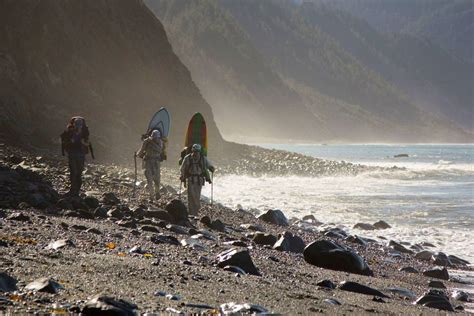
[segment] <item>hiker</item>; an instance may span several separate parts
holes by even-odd
[[[188,199],[188,206],[189,214],[193,215],[197,215],[200,208],[200,200],[202,187],[205,183],[205,181],[212,182],[208,175],[208,170],[214,172],[215,168],[201,152],[201,145],[197,144],[192,145],[191,153],[185,156],[181,165],[181,175],[180,180],[187,185]]]
[[[143,159],[144,173],[147,180],[146,188],[149,193],[150,201],[153,201],[153,199],[159,200],[161,196],[160,193],[160,164],[163,159],[163,148],[164,144],[161,138],[161,132],[158,130],[153,130],[149,137],[145,138],[140,149],[137,153],[137,156]]]
[[[61,148],[63,157],[67,153],[68,157],[70,177],[70,188],[66,195],[71,196],[79,196],[82,184],[82,173],[84,169],[85,161],[85,156],[90,152],[93,159],[95,159],[90,141],[89,140],[89,130],[83,117],[75,116],[77,117],[72,117],[67,126],[65,131],[61,135]]]

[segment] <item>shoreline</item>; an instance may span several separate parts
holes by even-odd
[[[224,206],[206,204],[198,218],[190,218],[189,224],[166,227],[167,222],[155,217],[166,215],[155,210],[164,210],[169,202],[176,197],[176,187],[165,186],[164,198],[155,204],[148,204],[142,196],[131,200],[130,171],[120,167],[92,165],[85,174],[85,189],[103,205],[103,194],[112,191],[127,209],[120,219],[117,214],[103,218],[95,215],[95,209],[83,209],[83,205],[69,209],[51,205],[44,208],[23,204],[16,208],[2,207],[5,217],[0,216],[2,239],[8,246],[1,247],[1,268],[19,281],[18,294],[4,296],[12,305],[4,305],[9,311],[50,311],[55,308],[74,312],[83,308],[87,299],[100,292],[137,304],[140,312],[165,312],[167,308],[188,312],[204,312],[228,302],[259,304],[271,312],[282,313],[352,313],[380,312],[386,314],[437,313],[436,309],[414,305],[413,301],[429,289],[428,284],[432,279],[422,275],[421,271],[435,267],[433,263],[421,261],[408,254],[396,252],[378,243],[358,244],[320,230],[313,222],[301,222],[286,227],[270,224],[244,210],[233,210]],[[316,240],[328,240],[351,248],[368,263],[375,276],[370,277],[317,267],[306,262],[300,253],[276,250],[271,247],[255,243],[250,234],[256,233],[241,224],[259,226],[268,234],[276,236],[286,231],[302,238],[306,245]],[[50,181],[53,190],[62,191],[64,183],[64,163],[17,152],[33,179],[23,180],[41,187]],[[226,271],[216,266],[217,255],[230,247],[248,251],[262,276],[243,275]],[[334,290],[323,289],[317,283],[325,278],[337,284],[344,281],[354,281],[380,290],[389,297],[380,301],[371,296],[341,290],[341,284]],[[24,286],[38,277],[51,277],[65,287],[56,294],[32,293],[24,290]],[[179,242],[190,239],[193,233],[210,234],[210,239],[198,238],[199,246],[182,246],[163,241],[156,243],[157,236],[172,236]],[[70,239],[75,246],[65,246],[53,251],[44,249],[50,242],[59,239]],[[413,292],[416,297],[404,298],[387,291],[388,287],[401,287]],[[203,222],[202,216],[208,216],[213,221],[219,219],[225,227],[211,227]],[[460,283],[442,280],[450,294]],[[8,219],[12,214],[19,212],[30,219],[23,221]],[[421,273],[409,273],[397,270],[408,265],[416,269]],[[164,184],[175,177],[172,171],[164,170]],[[30,198],[34,194],[23,188],[18,199]],[[175,295],[175,300],[158,296],[160,291]],[[339,300],[343,305],[332,305],[326,301],[331,298]],[[7,171],[18,164],[2,161]],[[146,216],[136,217],[140,203]],[[138,244],[145,253],[129,251]],[[461,267],[463,271],[473,272],[473,267]],[[453,300],[453,308],[464,303]],[[119,206],[105,206],[111,211]],[[46,200],[47,194],[40,190]]]

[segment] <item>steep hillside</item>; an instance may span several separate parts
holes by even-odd
[[[387,81],[395,85],[408,96],[413,102],[427,111],[443,114],[467,129],[472,129],[473,85],[474,68],[472,64],[455,57],[428,41],[405,34],[391,35],[389,36],[378,32],[365,21],[354,17],[344,11],[336,11],[324,5],[316,5],[309,3],[305,3],[296,10],[307,22],[321,30],[330,36],[345,50],[367,67],[381,76]]]
[[[473,47],[474,21],[474,6],[472,0],[401,0],[397,1],[387,0],[355,0],[351,1],[339,0],[306,0],[312,2],[323,3],[334,8],[340,9],[367,21],[378,30],[385,33],[403,33],[420,38],[427,39],[451,53],[470,62],[474,62]]]
[[[0,107],[1,114],[0,128],[8,142],[25,144],[45,148],[55,148],[60,134],[70,116],[80,114],[86,117],[96,144],[96,155],[102,158],[130,157],[139,144],[140,133],[144,132],[150,116],[162,106],[167,106],[172,115],[171,154],[175,154],[181,146],[187,122],[194,112],[199,111],[207,118],[211,145],[214,153],[222,152],[224,143],[214,121],[212,111],[192,81],[190,73],[173,52],[161,23],[140,0],[95,0],[77,1],[71,0],[57,1],[53,0],[27,1],[6,0],[0,2]]]
[[[212,105],[220,130],[227,136],[246,136],[277,139],[283,137],[287,139],[324,140],[329,136],[321,127],[322,123],[306,108],[300,96],[287,86],[269,65],[267,57],[259,53],[237,22],[221,8],[219,2],[214,0],[195,1],[177,0],[164,0],[162,1],[146,1],[149,6],[165,25],[174,49],[190,70],[197,84],[208,102]]]
[[[286,123],[288,118],[305,117],[312,119],[315,123],[298,123],[294,133],[314,125],[317,130],[311,137],[311,141],[321,141],[321,135],[325,141],[399,141],[457,141],[466,139],[466,135],[448,122],[419,108],[396,86],[392,80],[381,75],[378,68],[386,68],[385,73],[404,73],[385,55],[391,48],[383,36],[373,32],[375,37],[364,43],[361,35],[351,33],[349,23],[337,24],[338,19],[345,19],[330,10],[320,12],[313,7],[311,12],[290,2],[277,0],[260,2],[239,0],[172,1],[150,0],[146,2],[163,21],[178,55],[191,70],[196,81],[218,116],[219,122],[246,122],[251,131],[268,130],[268,126],[280,126],[281,117],[285,119],[285,127],[293,128],[294,124]],[[242,128],[231,124],[226,124],[225,134],[240,133]],[[380,49],[371,41],[378,41],[377,35],[387,47]],[[354,50],[342,43],[350,37]],[[257,120],[244,118],[243,113],[251,113]],[[339,29],[339,34],[329,32],[325,29]],[[309,117],[301,103],[313,114]],[[290,115],[283,111],[286,107],[291,109]],[[282,137],[281,127],[275,135]],[[273,128],[268,134],[275,134]],[[272,117],[268,113],[278,113]],[[368,65],[373,59],[375,64]]]

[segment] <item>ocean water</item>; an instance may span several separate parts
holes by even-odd
[[[310,145],[260,144],[260,146],[286,150],[325,159],[338,160],[375,166],[389,167],[396,166],[406,168],[398,171],[381,171],[369,172],[355,176],[307,177],[253,177],[236,175],[216,176],[214,186],[214,199],[224,205],[233,206],[239,204],[245,208],[255,208],[263,211],[270,208],[279,208],[289,217],[301,217],[310,213],[323,223],[334,223],[357,235],[376,238],[380,236],[390,239],[414,243],[426,241],[434,243],[437,250],[462,257],[474,264],[474,144],[458,145]],[[381,231],[362,231],[351,228],[358,222],[374,223],[379,220],[386,220],[393,228]],[[210,196],[210,186],[206,186],[202,194]],[[393,158],[398,154],[408,154],[407,158]]]

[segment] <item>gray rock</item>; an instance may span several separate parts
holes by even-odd
[[[106,204],[107,205],[117,205],[121,202],[120,201],[116,196],[114,193],[110,192],[106,193],[104,193],[102,197],[102,203]]]
[[[367,223],[358,223],[356,224],[355,224],[353,228],[355,229],[368,230],[373,230],[377,229],[372,225]]]
[[[281,251],[292,252],[297,253],[301,253],[304,251],[305,245],[303,239],[298,236],[294,235],[290,232],[285,231],[282,235],[281,235],[279,240],[274,244],[273,249]]]
[[[55,294],[61,289],[63,288],[60,284],[49,278],[45,277],[46,278],[40,278],[26,285],[25,290],[30,291],[40,292],[44,292],[48,293]]]
[[[445,289],[446,289],[446,286],[440,281],[439,281],[434,280],[430,281],[428,285],[430,288]]]
[[[140,227],[140,230],[148,232],[159,233],[159,231],[156,227],[147,225],[145,225]]]
[[[307,221],[311,221],[316,222],[317,220],[314,215],[311,214],[303,216],[302,220]]]
[[[404,288],[394,287],[389,287],[391,288],[387,288],[386,291],[390,292],[400,297],[412,299],[416,297],[415,293],[409,290]]]
[[[318,240],[306,246],[303,253],[305,261],[313,265],[324,268],[329,269],[371,276],[373,273],[363,258],[358,255],[350,249],[341,246],[328,240]]]
[[[455,265],[469,265],[470,263],[469,261],[465,260],[453,255],[449,255],[448,257],[451,262]]]
[[[110,217],[120,219],[122,219],[125,215],[119,207],[114,207],[107,212],[107,216]]]
[[[173,222],[174,220],[174,218],[166,211],[162,209],[150,209],[152,210],[145,211],[143,212],[143,216],[147,218],[153,218],[161,220],[168,222]]]
[[[355,243],[363,246],[367,246],[368,243],[367,242],[365,239],[360,237],[356,235],[351,235],[347,237],[344,240],[348,242]]]
[[[388,298],[390,297],[377,290],[372,288],[361,284],[356,282],[346,281],[344,281],[340,283],[339,289],[341,290],[358,293],[367,295],[371,295],[384,298]]]
[[[180,243],[177,238],[176,238],[173,236],[161,234],[156,234],[158,235],[153,235],[149,240],[156,244],[169,244],[179,246],[180,244]]]
[[[321,281],[316,284],[320,287],[321,287],[329,289],[334,289],[336,288],[336,284],[335,284],[329,280],[323,280]]]
[[[217,220],[213,220],[210,224],[209,227],[214,230],[222,232],[226,231],[225,230],[225,224],[219,219],[215,219]]]
[[[458,301],[466,302],[470,302],[469,294],[466,292],[459,290],[455,290],[452,294],[452,298]]]
[[[6,273],[4,272],[0,272],[0,292],[12,292],[17,290],[17,285],[16,287],[17,281],[17,280],[10,276]]]
[[[430,277],[436,278],[438,279],[449,280],[449,274],[446,268],[441,269],[437,268],[429,270],[424,270],[423,275]]]
[[[264,314],[268,313],[268,310],[263,307],[259,305],[245,303],[241,304],[233,303],[235,302],[229,302],[231,303],[226,303],[221,305],[220,308],[220,312],[224,315],[245,315],[249,314],[254,315]]]
[[[244,275],[247,273],[244,270],[239,267],[235,266],[225,266],[223,269],[223,270],[235,273],[242,275]]]
[[[137,206],[131,210],[133,218],[140,219],[141,219],[145,216],[147,212],[145,208],[141,206]]]
[[[182,201],[178,199],[175,199],[171,201],[165,206],[165,209],[169,214],[173,220],[173,223],[179,223],[184,222],[188,220],[188,211],[186,207]]]
[[[99,207],[99,200],[96,198],[92,196],[86,196],[83,200],[83,201],[87,206],[90,209],[97,209],[95,208]]]
[[[426,261],[430,261],[433,255],[433,252],[427,250],[423,250],[415,254],[415,258],[416,258],[420,260]]]
[[[127,220],[123,219],[118,221],[117,220],[116,224],[122,227],[134,229],[137,228],[137,225],[135,220]]]
[[[230,240],[232,241],[227,241],[222,244],[230,246],[244,247],[248,247],[248,246],[244,241],[240,240]]]
[[[399,243],[392,240],[390,240],[389,244],[388,242],[388,247],[402,253],[411,254],[415,253],[412,250],[408,249]]]
[[[72,229],[80,231],[84,231],[88,229],[89,228],[83,225],[73,224],[75,225],[70,226]]]
[[[85,231],[88,233],[92,233],[98,235],[102,235],[102,232],[99,230],[95,228],[90,228]]]
[[[387,229],[392,227],[389,224],[382,220],[381,220],[377,222],[372,225],[377,229]]]
[[[339,301],[333,298],[328,298],[330,299],[324,299],[323,302],[328,304],[333,305],[339,306],[343,304]]]
[[[258,218],[268,223],[269,223],[281,226],[288,226],[289,224],[288,220],[284,214],[281,210],[269,210],[265,213],[261,214]]]
[[[346,233],[343,229],[336,227],[332,227],[334,228],[329,228],[322,231],[322,233],[326,234],[327,233],[331,233],[329,232],[336,234],[336,235],[340,237],[337,237],[343,239],[349,236],[347,232]]]
[[[63,199],[59,199],[57,203],[56,202],[56,206],[62,209],[66,210],[70,210],[74,209],[73,205],[70,199],[64,198]]]
[[[7,220],[21,221],[26,222],[31,222],[31,220],[29,216],[24,214],[20,212],[15,212],[11,214],[7,217]]]
[[[167,226],[166,224],[166,228],[171,231],[177,234],[188,235],[190,230],[182,226],[172,224],[168,224]]]
[[[427,292],[422,296],[418,298],[415,302],[415,304],[437,309],[442,310],[454,312],[454,308],[453,307],[449,301],[448,297],[441,291],[435,290],[429,290],[431,291]]]
[[[133,304],[121,299],[117,300],[113,298],[105,296],[97,295],[87,302],[82,310],[82,315],[86,316],[105,315],[130,316],[135,316],[136,314],[137,305]]]
[[[248,251],[246,250],[241,250],[233,248],[220,253],[217,257],[217,263],[218,267],[222,268],[226,266],[236,266],[242,269],[247,273],[259,276],[261,274],[255,266]]]
[[[438,252],[438,253],[433,254],[432,258],[431,258],[434,264],[437,265],[447,267],[447,266],[452,268],[453,264],[449,258],[446,254],[442,252]]]
[[[93,214],[95,218],[107,218],[107,213],[108,213],[107,209],[106,209],[102,207],[99,207],[95,209]]]
[[[56,250],[69,246],[69,247],[73,247],[75,246],[73,242],[71,240],[67,239],[60,239],[62,240],[57,240],[48,244],[49,245],[45,248],[48,249]]]
[[[255,244],[262,245],[267,245],[272,246],[277,242],[278,238],[275,236],[271,234],[261,233],[263,232],[258,232],[254,234],[253,239],[252,239]]]
[[[410,273],[419,273],[419,272],[416,268],[412,267],[402,267],[399,271]]]
[[[241,227],[248,230],[256,231],[261,232],[265,232],[265,227],[264,229],[261,225],[255,224],[241,224],[240,227]]]

